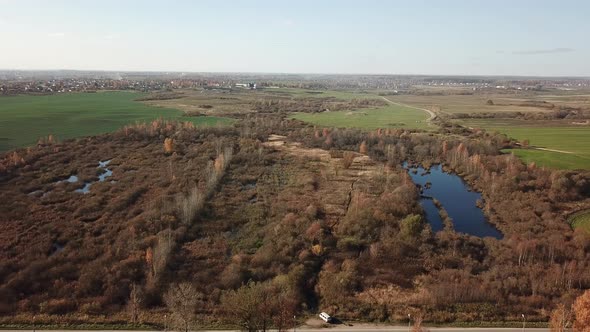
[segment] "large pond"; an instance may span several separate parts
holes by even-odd
[[[439,214],[439,210],[435,205],[432,198],[437,199],[453,221],[454,229],[458,232],[464,233],[480,237],[493,237],[498,239],[502,239],[502,234],[491,224],[487,222],[482,210],[477,205],[477,201],[481,199],[481,193],[471,191],[468,185],[457,175],[444,172],[440,165],[436,165],[427,170],[419,166],[417,167],[404,164],[415,184],[419,185],[422,189],[422,198],[420,202],[425,212],[426,217],[434,232],[444,229],[443,222]]]

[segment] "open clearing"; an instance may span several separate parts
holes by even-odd
[[[373,130],[379,128],[387,128],[394,127],[428,129],[428,113],[421,111],[393,104],[381,108],[365,109],[350,111],[327,112],[308,114],[310,113],[298,113],[292,116],[293,118],[321,126],[329,127],[350,128],[357,128],[369,130]]]
[[[573,228],[579,228],[584,230],[590,233],[590,210],[584,210],[586,211],[581,211],[572,215],[568,220],[571,224]]]
[[[542,150],[522,149],[510,150],[516,155],[523,159],[526,162],[534,162],[541,166],[569,169],[588,169],[590,166],[590,129],[586,126],[568,126],[554,122],[544,121],[532,121],[513,119],[469,119],[456,122],[467,127],[476,128],[481,128],[490,131],[497,131],[505,134],[520,141],[529,140],[531,146],[562,151],[562,152]]]
[[[141,94],[130,92],[104,92],[100,93],[82,93],[39,96],[24,96],[4,97],[0,98],[0,151],[5,151],[18,147],[35,144],[40,137],[54,135],[58,140],[99,134],[116,130],[127,124],[131,124],[138,121],[149,121],[157,118],[172,119],[177,119],[185,115],[182,111],[175,109],[154,107],[135,101]],[[214,125],[231,123],[232,119],[213,117],[184,117],[183,120],[190,121],[198,125]]]

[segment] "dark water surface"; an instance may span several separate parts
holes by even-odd
[[[480,237],[493,237],[501,240],[502,235],[492,224],[488,223],[481,209],[475,204],[481,197],[481,193],[469,191],[469,186],[458,176],[454,174],[445,173],[439,165],[432,166],[428,174],[423,167],[409,167],[405,164],[414,183],[419,185],[423,188],[421,204],[425,212],[426,217],[434,232],[443,230],[443,224],[437,209],[432,200],[426,197],[431,197],[437,199],[453,220],[454,228],[457,232],[464,233]],[[431,184],[431,188],[426,188],[427,181]],[[416,173],[412,172],[417,169]]]

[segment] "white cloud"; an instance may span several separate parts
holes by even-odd
[[[55,32],[51,33],[48,33],[48,37],[55,38],[61,38],[65,37],[65,33],[61,32]]]
[[[107,34],[109,35],[104,35],[103,38],[107,40],[111,40],[120,38],[119,34]]]

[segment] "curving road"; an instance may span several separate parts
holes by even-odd
[[[430,122],[435,119],[437,115],[431,110],[424,108],[417,107],[405,104],[392,101],[382,96],[381,98],[387,102],[392,104],[408,108],[410,108],[426,112],[429,114],[429,118],[426,121]]]

